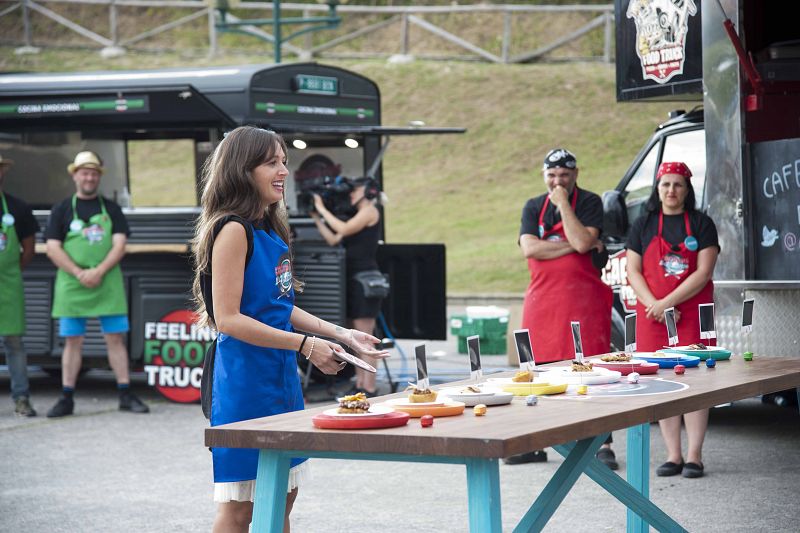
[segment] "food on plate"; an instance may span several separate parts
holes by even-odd
[[[414,403],[423,403],[432,402],[437,399],[437,392],[433,391],[428,388],[421,388],[416,385],[409,385],[406,390],[412,390],[408,397],[409,402]]]
[[[614,353],[606,354],[600,357],[601,360],[605,362],[627,362],[631,361],[633,357],[631,353],[620,352],[618,353]]]
[[[339,401],[338,414],[361,414],[366,413],[370,410],[370,405],[365,394],[362,392],[352,395],[348,395],[338,399]]]
[[[482,392],[480,388],[478,386],[474,385],[470,385],[460,391],[463,394],[476,393],[480,393]]]
[[[478,404],[473,407],[473,409],[475,416],[484,416],[487,412],[487,406],[483,404]]]
[[[533,382],[533,375],[531,371],[527,370],[521,370],[516,372],[516,374],[511,378],[513,382]]]
[[[652,357],[664,358],[669,356],[666,353],[658,351],[654,352],[653,351]]]
[[[693,350],[706,350],[707,348],[704,344],[700,343],[697,343],[689,345],[686,347]]]
[[[590,372],[594,369],[592,363],[585,361],[582,362],[577,360],[572,360],[572,372]]]

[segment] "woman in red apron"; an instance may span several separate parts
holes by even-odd
[[[675,307],[679,342],[684,345],[700,342],[698,304],[713,303],[713,283],[711,279],[719,251],[716,228],[710,218],[694,209],[695,197],[690,179],[692,174],[687,166],[680,162],[664,162],[659,167],[657,174],[657,186],[647,205],[648,212],[635,222],[629,234],[627,246],[627,273],[629,282],[637,296],[637,348],[642,351],[656,351],[669,344],[664,319],[664,310]],[[681,447],[681,415],[659,421],[668,453],[667,461],[656,470],[659,477],[681,474],[685,477],[699,477],[703,476],[702,447],[708,421],[708,408],[683,415],[688,439],[687,461],[684,463]]]

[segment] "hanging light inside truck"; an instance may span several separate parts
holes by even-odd
[[[345,139],[344,143],[347,147],[352,148],[358,148],[359,146],[359,142],[355,139],[349,137]]]
[[[302,150],[306,149],[307,148],[307,144],[304,140],[300,139],[294,139],[292,142],[292,146],[297,149]]]

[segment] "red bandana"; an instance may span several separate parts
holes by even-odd
[[[658,169],[656,179],[660,179],[664,174],[676,174],[681,175],[687,179],[687,180],[691,178],[692,174],[690,170],[686,164],[682,162],[662,162]]]

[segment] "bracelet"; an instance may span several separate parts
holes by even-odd
[[[311,343],[311,347],[309,353],[306,357],[307,360],[310,360],[310,358],[313,353],[313,352],[315,345],[316,337],[312,337]]]
[[[304,335],[304,336],[301,342],[300,346],[297,351],[302,354],[302,350],[308,338],[308,335]]]

